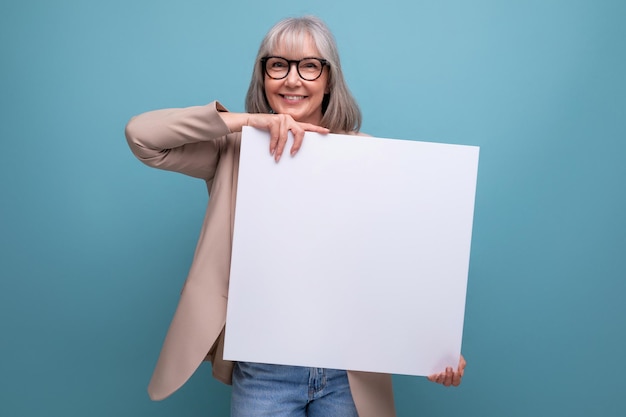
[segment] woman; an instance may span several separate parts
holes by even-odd
[[[152,399],[162,400],[183,385],[204,359],[212,361],[214,376],[221,381],[232,385],[232,416],[395,416],[390,376],[384,374],[286,366],[226,362],[222,357],[239,156],[241,129],[246,125],[270,131],[269,151],[277,163],[285,151],[289,131],[295,138],[288,151],[293,156],[300,148],[305,132],[358,134],[361,122],[361,113],[344,80],[334,39],[327,27],[316,17],[283,19],[270,30],[260,46],[246,100],[246,113],[230,113],[218,102],[196,107],[152,111],[133,118],[126,127],[126,136],[133,153],[148,166],[179,172],[205,180],[210,196],[205,218],[192,265],[148,390]],[[442,373],[430,376],[430,380],[447,386],[460,384],[466,361],[461,357],[458,369],[449,368]]]

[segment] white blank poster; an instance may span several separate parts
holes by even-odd
[[[345,135],[307,133],[301,150],[293,157],[289,156],[290,141],[279,164],[269,154],[269,133],[245,126],[242,136],[224,356],[228,360],[320,367],[413,375],[427,375],[458,364],[461,346],[479,151],[478,147]]]

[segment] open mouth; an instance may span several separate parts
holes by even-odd
[[[281,94],[280,96],[285,99],[289,101],[297,101],[302,100],[306,98],[306,96],[298,95],[283,95]]]

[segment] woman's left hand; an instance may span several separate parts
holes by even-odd
[[[445,371],[437,374],[433,374],[427,377],[429,381],[438,383],[443,385],[447,387],[452,386],[459,386],[461,382],[466,364],[466,360],[464,358],[461,354],[458,367],[456,371],[451,367],[448,367]]]

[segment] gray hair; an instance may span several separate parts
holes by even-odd
[[[306,36],[310,36],[322,57],[328,61],[329,65],[328,92],[323,99],[321,125],[328,128],[333,132],[339,133],[358,132],[361,126],[362,115],[358,105],[348,88],[342,72],[338,51],[334,37],[324,22],[313,16],[306,16],[297,18],[288,18],[279,22],[267,33],[260,46],[254,65],[253,73],[247,94],[245,106],[248,113],[269,113],[273,110],[269,107],[264,88],[264,75],[261,58],[272,55],[279,45],[290,51],[298,51],[303,43]]]

